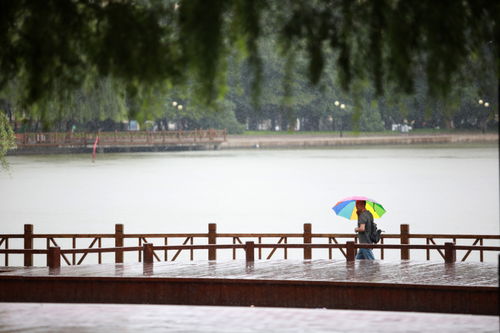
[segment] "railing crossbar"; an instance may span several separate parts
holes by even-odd
[[[442,249],[437,249],[442,258],[445,259],[445,255],[444,254],[441,250]],[[434,245],[436,245],[436,244],[433,239],[434,238],[428,238],[430,242]],[[431,249],[430,246],[429,249]]]
[[[77,265],[80,265],[83,261],[87,255],[89,253],[84,253],[78,262]],[[89,249],[94,247],[93,246],[96,242],[98,240],[97,236],[91,243],[89,247]]]
[[[246,249],[246,244],[223,244],[207,245],[179,245],[153,246],[153,250],[199,250],[212,248],[221,249]],[[139,246],[133,247],[121,247],[99,248],[93,248],[94,241],[88,248],[78,249],[60,249],[61,255],[65,254],[82,253],[85,255],[89,253],[97,253],[114,252],[118,250],[126,252],[129,251],[139,251],[144,248]],[[410,249],[445,249],[447,245],[429,245],[411,244],[407,245],[401,244],[359,244],[352,244],[356,248],[374,248],[397,249],[405,248]],[[335,248],[342,249],[347,247],[347,244],[254,244],[253,247],[258,248],[268,248],[272,249],[285,248]],[[0,249],[0,254],[46,254],[50,251],[47,249]],[[452,246],[456,250],[479,251],[500,251],[500,246],[455,245]],[[82,264],[81,261],[77,264]]]
[[[175,261],[176,259],[183,249],[184,248],[180,248],[176,253],[172,259],[172,261]],[[193,237],[187,237],[185,241],[184,241],[182,245],[186,245],[190,240]]]
[[[48,249],[10,249],[6,248],[8,249],[0,249],[0,254],[46,254],[48,253]]]
[[[461,261],[465,261],[472,251],[473,250],[468,250],[464,256]],[[475,245],[479,242],[480,238],[477,238],[472,245],[474,246]]]
[[[274,247],[266,259],[269,260],[275,252],[276,251],[278,247]],[[281,237],[277,244],[281,244],[281,243],[284,239],[286,237]],[[261,246],[260,244],[259,246]],[[262,248],[264,248],[263,246]]]
[[[500,235],[488,235],[446,234],[409,234],[410,239],[426,238],[441,239],[479,239],[500,240]],[[283,237],[292,238],[303,238],[303,233],[217,233],[217,238],[231,238],[235,237],[246,238],[256,238],[260,237],[273,238],[279,238]],[[186,237],[205,238],[209,235],[205,233],[180,233],[176,234],[166,233],[150,233],[146,234],[123,234],[123,238],[137,238],[141,237],[150,238],[182,238]],[[33,234],[31,238],[96,238],[96,237],[113,239],[116,235],[114,234],[103,233],[105,234]],[[358,235],[352,234],[326,234],[312,233],[311,238],[330,238],[330,237],[351,239]],[[2,234],[1,238],[23,238],[24,234]],[[383,238],[400,238],[400,234],[383,234]]]
[[[346,258],[347,258],[347,254],[345,252],[343,248],[339,248],[339,249],[344,256]],[[339,244],[335,237],[330,237],[331,241],[332,239],[335,244]]]
[[[203,245],[178,245],[156,246],[152,247],[156,250],[180,250],[180,251],[192,249],[197,250],[213,248],[220,249],[241,249],[245,248],[245,244],[222,244],[210,245],[207,244]],[[399,249],[403,248],[412,249],[445,249],[445,245],[437,245],[409,244],[366,244],[358,243],[353,245],[355,248],[394,249]],[[255,248],[271,249],[286,248],[314,248],[318,249],[325,248],[334,248],[343,249],[348,246],[345,244],[289,244],[254,244]],[[88,254],[86,253],[114,252],[118,250],[123,251],[139,251],[144,247],[131,247],[90,248],[76,249],[61,249],[60,252],[66,254],[79,253]],[[47,254],[49,250],[45,249],[0,249],[0,254]],[[454,245],[454,250],[489,251],[500,251],[500,246],[484,246],[462,245]]]

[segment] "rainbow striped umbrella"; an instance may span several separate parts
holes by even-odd
[[[350,220],[357,220],[358,216],[356,212],[356,208],[355,204],[357,200],[362,200],[366,201],[366,209],[371,212],[374,218],[380,218],[386,211],[382,205],[374,200],[361,196],[354,196],[352,197],[345,198],[340,201],[332,208],[337,215],[341,216]]]

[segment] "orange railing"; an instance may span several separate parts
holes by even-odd
[[[260,250],[266,248],[275,250],[276,248],[291,249],[304,249],[305,254],[307,250],[316,249],[346,249],[346,261],[355,261],[356,249],[361,248],[395,249],[406,250],[414,249],[437,250],[444,250],[444,261],[447,263],[452,263],[456,261],[456,254],[457,250],[477,251],[491,251],[500,252],[500,246],[458,246],[453,243],[448,242],[443,245],[416,245],[394,244],[357,244],[351,241],[344,244],[256,244],[253,242],[247,242],[243,244],[207,245],[183,245],[155,246],[151,243],[144,243],[142,247],[125,247],[74,249],[62,249],[59,247],[50,247],[44,250],[30,250],[22,249],[0,250],[0,254],[22,254],[26,255],[43,254],[47,255],[47,265],[51,268],[59,268],[61,265],[61,257],[70,265],[65,254],[82,254],[82,260],[88,253],[96,253],[100,255],[107,252],[122,253],[128,251],[139,251],[143,256],[143,262],[146,264],[152,264],[154,260],[161,261],[154,250],[175,250],[179,251],[186,250],[194,251],[192,250],[243,249],[245,253],[246,262],[253,262],[255,259],[255,248]]]
[[[93,144],[97,136],[99,136],[99,146],[120,146],[149,145],[177,144],[182,143],[216,143],[226,141],[228,131],[224,130],[207,129],[208,130],[176,131],[158,131],[154,132],[144,131],[130,131],[100,132],[96,133],[66,132],[16,133],[16,143],[19,148],[28,147],[39,146],[76,147],[86,147]]]
[[[401,225],[400,234],[383,234],[381,243],[369,246],[357,244],[357,234],[328,234],[312,233],[312,224],[304,224],[304,231],[300,233],[217,233],[216,224],[209,224],[208,233],[164,234],[125,234],[123,224],[115,224],[115,233],[105,234],[34,234],[33,225],[27,224],[23,234],[0,234],[0,255],[4,255],[4,265],[9,267],[9,255],[22,254],[24,258],[23,266],[33,266],[33,255],[47,255],[49,249],[53,247],[60,248],[62,261],[69,265],[81,265],[90,253],[97,253],[97,263],[103,263],[103,253],[115,252],[114,263],[124,263],[124,252],[137,252],[137,261],[142,262],[144,244],[151,244],[154,248],[153,254],[157,261],[176,261],[181,253],[187,252],[190,260],[194,260],[194,250],[207,250],[209,260],[217,260],[217,249],[228,249],[232,251],[232,259],[237,259],[236,251],[245,247],[248,242],[252,242],[258,259],[271,259],[278,249],[283,250],[283,258],[288,260],[288,249],[303,249],[303,259],[312,259],[312,249],[327,249],[329,259],[333,259],[333,251],[338,250],[344,258],[349,259],[356,247],[370,247],[380,250],[380,259],[384,259],[385,250],[399,250],[401,259],[406,260],[410,259],[410,250],[426,250],[426,260],[430,260],[430,252],[437,253],[446,261],[451,252],[462,255],[461,261],[467,260],[473,251],[479,252],[479,261],[484,262],[484,251],[500,251],[500,246],[486,246],[484,242],[498,242],[500,235],[410,234],[408,225]],[[34,243],[44,239],[44,248],[36,248]],[[125,241],[129,243],[135,239],[137,246],[124,246]],[[384,242],[392,239],[400,244],[389,244]],[[425,238],[426,244],[416,244],[417,240],[423,241]],[[18,247],[12,248],[12,242],[17,242]],[[292,239],[299,240],[292,244],[288,241]],[[459,243],[472,242],[472,244],[459,244]],[[85,242],[84,249],[81,242]],[[174,255],[169,257],[173,250]]]

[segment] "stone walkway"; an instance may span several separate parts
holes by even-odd
[[[313,309],[239,307],[150,305],[81,304],[0,303],[0,332],[70,332],[74,333],[87,332],[183,332],[188,333],[207,332],[228,333],[275,332],[300,333],[345,332],[451,332],[455,333],[484,332],[498,332],[499,320],[497,316],[482,316],[420,313]]]
[[[458,144],[483,143],[498,144],[498,134],[402,134],[374,135],[365,134],[357,136],[349,136],[339,137],[339,133],[326,134],[322,133],[318,134],[311,134],[302,133],[298,134],[260,135],[229,135],[226,142],[223,142],[220,146],[221,149],[269,148],[297,148],[320,147],[339,146],[362,145],[410,144]]]

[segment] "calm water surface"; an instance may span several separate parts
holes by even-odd
[[[7,158],[11,164],[11,173],[0,172],[0,233],[22,233],[24,223],[34,224],[36,233],[113,233],[115,223],[123,223],[127,233],[153,233],[206,232],[208,223],[217,223],[218,232],[301,232],[303,223],[313,223],[313,232],[351,232],[356,223],[336,216],[331,208],[341,198],[353,195],[363,195],[379,200],[388,211],[379,221],[379,227],[389,233],[397,233],[401,223],[409,224],[412,233],[454,233],[499,234],[499,164],[498,147],[462,147],[430,146],[419,148],[369,148],[306,150],[254,150],[163,153],[99,154],[95,163],[91,162],[90,155],[14,156]]]

